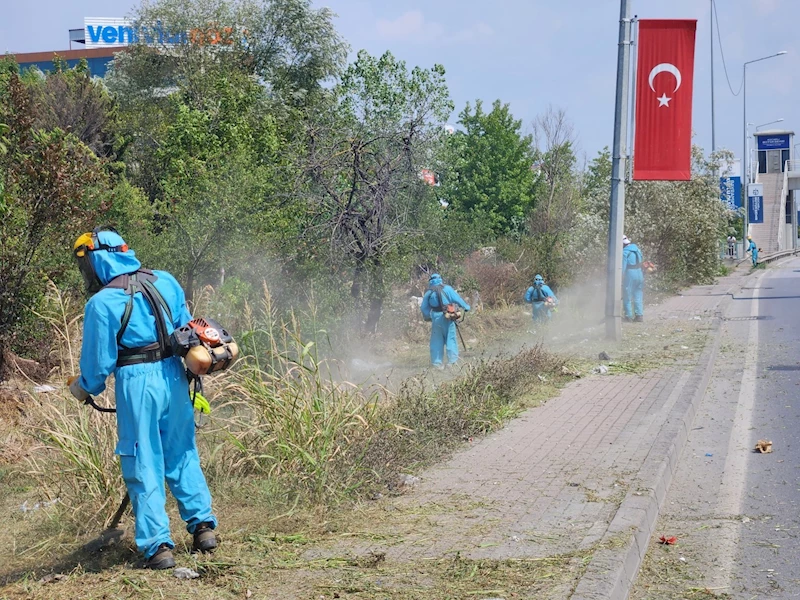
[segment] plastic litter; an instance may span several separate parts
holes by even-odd
[[[54,505],[60,501],[60,498],[56,498],[49,501],[39,502],[29,505],[27,500],[24,501],[22,505],[20,505],[20,510],[24,513],[33,512],[41,509],[48,508]]]
[[[603,374],[608,374],[609,370],[607,366],[603,365],[597,365],[593,370],[594,373]]]
[[[191,569],[184,567],[179,567],[173,570],[173,574],[176,578],[186,580],[194,579],[200,577],[199,573]]]
[[[708,457],[712,457],[713,455],[713,453],[706,453],[705,456]]]
[[[604,351],[603,351],[599,353],[598,358],[599,360],[603,361],[607,361],[611,360],[611,357]]]
[[[405,475],[401,475],[398,482],[398,487],[413,487],[417,485],[421,480],[420,478],[412,475],[407,474]]]
[[[56,390],[55,388],[49,385],[38,385],[33,388],[34,393],[44,393],[55,392]]]
[[[675,545],[677,542],[677,537],[673,536],[669,537],[662,535],[659,539],[660,543],[666,545]]]

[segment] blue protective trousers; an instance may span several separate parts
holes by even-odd
[[[459,354],[457,339],[456,325],[454,322],[447,320],[441,312],[432,312],[431,315],[432,324],[430,342],[430,349],[431,361],[433,365],[439,365],[443,364],[445,347],[449,364],[456,364]]]
[[[625,270],[625,277],[623,289],[623,298],[624,312],[626,317],[631,319],[635,316],[643,316],[643,294],[644,276],[641,269]]]
[[[752,256],[752,263],[753,267],[757,267],[758,251],[757,249],[751,252]]]
[[[116,396],[119,439],[116,450],[135,516],[135,541],[138,548],[149,559],[163,542],[174,548],[165,506],[166,499],[165,480],[177,502],[181,517],[187,524],[187,530],[192,534],[199,523],[210,522],[216,528],[217,521],[211,510],[211,496],[201,468],[195,440],[194,411],[189,394],[187,379],[180,358],[174,357],[162,361],[122,367],[116,370]]]

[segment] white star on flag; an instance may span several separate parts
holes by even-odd
[[[668,97],[667,97],[665,93],[659,98],[657,98],[659,102],[659,107],[665,106],[669,107],[669,102],[673,99]]]

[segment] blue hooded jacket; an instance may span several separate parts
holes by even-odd
[[[81,377],[80,386],[93,396],[104,391],[106,378],[115,371],[118,353],[117,335],[121,327],[121,322],[129,297],[123,289],[104,288],[90,298],[85,307],[82,349],[80,361]],[[141,292],[134,295],[133,309],[130,320],[120,341],[125,348],[138,348],[157,341],[155,318]],[[162,308],[169,335],[176,328],[184,325],[192,319],[187,307],[183,290],[173,276],[163,271],[153,271],[157,278],[154,284],[170,308],[173,318],[172,323]],[[142,267],[133,250],[124,252],[93,251],[89,253],[92,265],[101,282],[106,285],[117,276],[132,273]],[[120,235],[111,231],[101,231],[98,235],[100,241],[111,246],[123,245],[124,241]]]
[[[457,304],[466,311],[470,311],[470,306],[462,299],[455,289],[448,285],[443,285],[443,280],[439,274],[432,274],[429,280],[429,285],[430,289],[425,292],[420,308],[423,316],[426,320],[431,319],[431,311],[441,312],[438,295],[433,288],[439,286],[443,286],[441,291],[442,301],[445,305],[450,304]]]

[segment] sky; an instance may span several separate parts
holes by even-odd
[[[451,119],[454,125],[466,103],[480,99],[489,106],[496,98],[507,104],[529,133],[534,118],[551,107],[565,110],[575,129],[580,156],[589,160],[612,142],[620,0],[340,0],[313,0],[316,6],[327,6],[338,15],[334,25],[351,46],[353,56],[361,48],[378,55],[388,50],[411,66],[429,67],[437,63],[445,66],[450,94],[457,108]],[[733,91],[741,89],[743,62],[786,50],[788,54],[747,66],[747,121],[759,125],[781,118],[785,121],[762,129],[800,127],[800,39],[796,27],[800,20],[800,0],[717,0],[722,45]],[[37,0],[11,3],[0,26],[0,52],[26,52],[68,49],[68,29],[82,27],[84,16],[123,17],[139,2],[135,0]],[[630,0],[632,13],[642,18],[689,18],[698,20],[695,66],[693,124],[696,144],[711,151],[710,0]],[[728,148],[741,156],[743,141],[743,96],[733,97],[726,80],[715,32],[714,77],[717,149]]]

